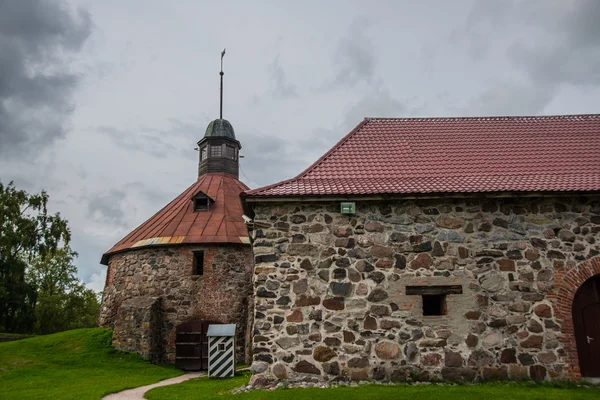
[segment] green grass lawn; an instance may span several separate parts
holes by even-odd
[[[104,395],[126,389],[153,383],[161,380],[183,374],[172,366],[159,366],[150,364],[135,354],[117,351],[110,347],[112,332],[101,328],[93,328],[68,331],[52,335],[42,336],[11,342],[0,343],[0,399],[99,399]]]
[[[513,400],[517,399],[538,400],[595,400],[600,399],[600,388],[590,388],[558,387],[550,384],[502,383],[493,383],[473,385],[448,386],[434,385],[397,385],[393,386],[365,385],[357,387],[342,387],[326,389],[315,388],[303,389],[280,389],[273,391],[258,390],[246,393],[232,395],[228,392],[234,388],[247,384],[250,376],[249,371],[230,379],[214,380],[203,378],[191,380],[180,384],[152,389],[144,396],[149,400],[178,400],[193,399],[197,400],[208,399],[278,399],[293,400],[297,399],[324,400],[342,399],[347,400],[384,400],[388,399],[401,400],[436,400],[440,399],[463,400]]]
[[[107,394],[156,382],[183,373],[172,366],[159,366],[150,364],[137,355],[114,350],[110,346],[111,332],[102,328],[74,330],[52,335],[40,336],[13,342],[0,343],[0,399],[98,399]],[[520,383],[506,384],[498,383],[456,386],[419,385],[411,386],[406,385],[390,386],[365,385],[356,388],[344,387],[329,389],[284,389],[273,391],[256,391],[234,395],[230,394],[231,389],[247,384],[251,374],[247,371],[238,374],[235,378],[219,380],[203,378],[188,381],[181,384],[153,389],[145,395],[149,400],[208,399],[308,399],[312,400],[341,398],[345,400],[360,399],[426,400],[444,398],[472,400],[476,399],[503,400],[525,399],[530,400],[593,400],[600,399],[600,388],[590,388],[560,387]]]

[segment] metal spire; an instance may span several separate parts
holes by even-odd
[[[226,52],[226,49],[224,49],[221,54],[221,61],[220,82],[220,119],[224,118],[223,117],[223,74],[224,76],[223,67],[223,58]]]

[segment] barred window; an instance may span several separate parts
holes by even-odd
[[[211,157],[221,157],[222,155],[222,149],[221,145],[217,145],[219,146],[212,146],[210,147],[211,153]]]
[[[230,159],[234,160],[236,159],[235,154],[235,148],[232,146],[227,145],[226,148],[226,157]]]

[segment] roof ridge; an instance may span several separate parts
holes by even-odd
[[[502,173],[478,174],[461,174],[459,173],[451,175],[437,176],[433,177],[423,176],[412,176],[390,177],[383,176],[374,178],[370,177],[330,177],[308,178],[302,178],[303,181],[320,181],[343,180],[369,181],[380,180],[403,180],[431,178],[439,179],[458,178],[477,178],[500,177],[508,177],[513,178],[516,176],[522,177],[535,176],[558,176],[581,175],[581,172],[561,172],[559,173],[519,173],[514,175],[510,174]],[[600,171],[596,173],[600,176]]]
[[[507,115],[501,116],[475,116],[453,117],[365,117],[365,120],[372,121],[383,121],[387,120],[392,121],[412,121],[416,122],[423,121],[433,122],[437,121],[441,122],[456,121],[495,121],[518,120],[545,120],[568,119],[600,118],[600,114],[565,114],[563,115],[558,114],[554,115],[529,115],[511,116]]]

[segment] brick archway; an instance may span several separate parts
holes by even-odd
[[[594,276],[600,274],[600,256],[597,256],[581,263],[577,267],[567,270],[563,267],[555,267],[555,289],[552,294],[548,296],[554,304],[556,318],[560,326],[561,335],[560,339],[563,345],[565,352],[562,359],[567,363],[566,368],[565,375],[573,379],[580,379],[581,375],[575,337],[572,313],[573,301],[577,291],[585,281]]]

